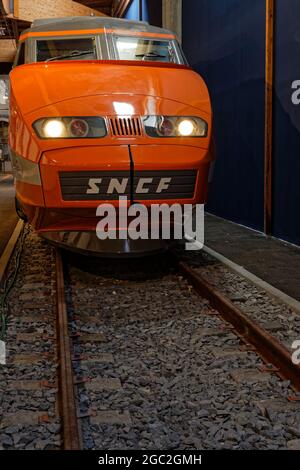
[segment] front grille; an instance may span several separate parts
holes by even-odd
[[[197,170],[184,170],[178,171],[170,170],[155,171],[149,170],[139,171],[135,171],[132,180],[130,171],[93,171],[71,172],[60,172],[59,176],[63,200],[68,201],[93,200],[116,200],[121,196],[127,196],[129,200],[133,192],[134,201],[147,200],[164,200],[189,199],[193,198],[194,194],[197,174]],[[133,181],[133,189],[131,186]]]
[[[142,136],[142,129],[141,122],[139,117],[118,117],[116,118],[110,118],[109,120],[112,134],[117,137],[132,136]]]

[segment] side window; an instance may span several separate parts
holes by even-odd
[[[16,66],[22,65],[25,64],[25,43],[24,41],[20,44],[17,57]]]

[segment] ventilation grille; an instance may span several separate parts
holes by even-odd
[[[142,129],[141,122],[139,117],[120,117],[116,118],[109,118],[112,134],[117,137],[128,136],[142,136]]]

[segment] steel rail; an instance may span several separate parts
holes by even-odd
[[[23,229],[24,229],[24,224],[23,222],[19,220],[1,256],[0,257],[0,283],[1,283],[3,279],[5,274],[10,260]]]
[[[280,342],[257,323],[251,319],[230,300],[214,287],[186,263],[182,261],[174,254],[174,258],[177,266],[180,272],[193,286],[198,294],[209,300],[211,305],[219,312],[221,317],[232,325],[238,333],[249,343],[253,345],[261,356],[267,363],[271,363],[276,367],[275,371],[281,378],[290,380],[294,390],[300,391],[300,365],[297,365],[292,362],[292,355]]]
[[[63,431],[63,450],[80,450],[81,446],[80,435],[78,423],[76,401],[74,389],[71,344],[68,328],[67,308],[65,298],[65,289],[63,267],[63,263],[59,249],[56,249],[56,283],[57,305],[57,333],[58,351],[59,373],[59,397]]]

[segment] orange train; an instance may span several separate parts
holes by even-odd
[[[16,206],[19,216],[27,220],[39,234],[56,243],[88,253],[115,253],[140,254],[164,247],[166,242],[162,240],[114,240],[100,241],[95,234],[97,223],[96,208],[103,203],[118,205],[120,196],[128,196],[128,205],[138,202],[150,207],[154,203],[202,204],[206,202],[210,169],[214,158],[212,150],[212,112],[208,90],[202,78],[189,67],[180,46],[171,32],[145,23],[108,18],[88,17],[67,18],[35,21],[31,28],[22,33],[10,81],[11,86],[9,143],[16,181]],[[115,231],[123,230],[116,226]]]

